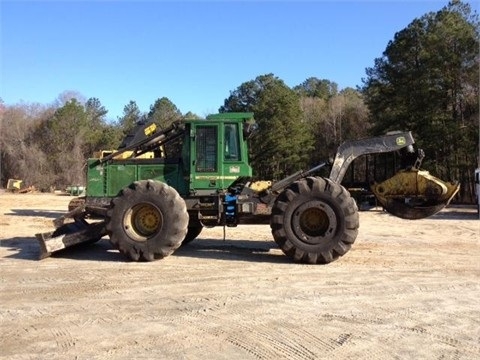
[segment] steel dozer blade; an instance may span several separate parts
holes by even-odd
[[[421,219],[436,214],[449,204],[451,200],[459,190],[460,184],[445,182],[431,175],[427,171],[415,169],[410,170],[402,170],[390,178],[380,183],[373,184],[371,188],[377,199],[387,212],[395,216],[406,219]]]
[[[35,235],[40,245],[40,250],[39,259],[43,259],[50,256],[54,252],[64,249],[68,247],[88,242],[95,242],[101,239],[106,234],[105,230],[104,221],[91,224],[89,224],[85,221],[77,220],[75,222],[64,224],[53,232],[41,233]]]
[[[93,223],[88,223],[85,219],[85,208],[83,205],[76,208],[65,215],[53,221],[56,230],[52,232],[34,234],[36,237],[40,245],[40,250],[39,259],[43,259],[50,256],[53,253],[71,246],[77,245],[83,243],[92,243],[97,241],[106,235],[105,222],[101,221]],[[65,223],[65,219],[73,218],[73,222]]]

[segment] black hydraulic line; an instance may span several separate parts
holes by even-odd
[[[171,126],[155,134],[123,148],[105,157],[98,160],[99,164],[107,162],[121,154],[127,151],[132,150],[137,150],[141,153],[144,153],[152,149],[160,146],[172,140],[177,138],[183,134],[183,129],[180,122],[174,122]]]
[[[309,170],[305,171],[301,170],[273,184],[271,188],[269,190],[273,192],[277,192],[283,189],[291,184],[296,181],[307,176],[308,176],[326,165],[326,163],[322,163]]]

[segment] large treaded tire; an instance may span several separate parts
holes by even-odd
[[[273,236],[275,241],[285,254],[296,262],[312,264],[327,264],[346,254],[350,249],[358,234],[359,220],[358,209],[355,201],[344,187],[328,179],[316,177],[307,177],[292,184],[281,193],[277,198],[272,209],[271,226]]]
[[[165,257],[174,252],[181,244],[186,235],[189,218],[185,202],[179,195],[175,189],[162,182],[150,180],[144,180],[135,182],[122,190],[120,194],[111,201],[111,205],[106,214],[106,230],[110,237],[110,242],[122,253],[133,261],[151,261]]]
[[[201,225],[194,227],[188,227],[188,230],[186,235],[181,245],[183,246],[191,242],[196,239],[203,229],[203,226]]]

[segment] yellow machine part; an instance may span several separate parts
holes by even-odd
[[[147,136],[149,136],[155,133],[157,129],[157,127],[155,123],[153,123],[144,129],[144,134]]]
[[[260,192],[267,189],[271,187],[272,183],[271,181],[267,181],[263,180],[261,181],[256,181],[251,183],[248,187],[255,191]]]
[[[386,210],[396,216],[407,219],[419,219],[430,216],[438,212],[448,205],[451,200],[459,190],[460,184],[445,182],[431,175],[428,171],[412,169],[410,170],[402,170],[390,178],[380,183],[372,184],[371,189],[377,199]]]
[[[100,159],[110,155],[116,152],[118,150],[101,150],[99,151],[98,151],[93,154],[94,158],[96,158]],[[114,157],[114,159],[127,159],[131,157],[133,153],[133,151],[125,151],[118,155],[118,156]],[[147,152],[143,154],[136,157],[146,159],[154,158],[154,153],[152,152]]]

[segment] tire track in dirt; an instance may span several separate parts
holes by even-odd
[[[384,337],[387,346],[389,343],[394,344],[400,340],[408,338],[412,335],[416,337],[420,337],[423,339],[415,341],[424,344],[439,342],[449,345],[456,351],[467,352],[474,358],[480,358],[480,344],[473,339],[468,339],[462,340],[458,339],[459,334],[440,333],[436,328],[428,328],[415,326],[411,327],[397,324],[405,321],[403,317],[397,316],[390,316],[388,323],[383,317],[377,316],[373,317],[363,313],[348,316],[335,314],[325,314],[321,316],[328,321],[337,321],[348,325],[354,333],[363,333],[369,336],[364,328],[373,325],[376,330],[378,326],[385,329],[385,332],[392,335]]]
[[[85,298],[97,298],[103,296],[99,292],[99,287],[104,291],[114,291],[120,289],[119,287],[108,284],[89,284],[73,283],[61,284],[53,282],[51,287],[36,287],[34,288],[31,286],[19,289],[15,292],[10,292],[11,296],[21,298],[27,295],[30,297],[34,297],[38,299],[65,299],[72,298],[70,299]]]
[[[54,338],[55,342],[57,346],[57,349],[63,352],[66,352],[71,348],[75,346],[77,340],[73,337],[68,328],[64,327],[57,327],[59,328],[54,328],[50,330],[50,331]]]
[[[325,354],[333,354],[337,348],[348,345],[353,334],[340,332],[332,338],[332,334],[323,338],[318,336],[309,330],[303,329],[302,325],[292,324],[286,321],[273,320],[275,316],[275,311],[268,314],[262,314],[254,320],[247,310],[253,308],[257,302],[253,294],[246,294],[241,297],[235,295],[234,299],[242,301],[229,305],[233,297],[211,297],[199,299],[202,306],[195,309],[190,306],[189,313],[176,320],[186,325],[190,329],[200,333],[202,337],[218,339],[216,342],[227,342],[253,358],[266,359],[316,359]],[[233,319],[225,326],[226,318]]]
[[[252,321],[249,325],[238,322],[231,322],[228,326],[222,325],[224,321],[223,317],[211,314],[203,315],[198,315],[185,319],[189,324],[190,327],[195,329],[206,336],[215,338],[222,342],[227,342],[236,347],[250,356],[261,359],[276,359],[280,358],[297,359],[316,359],[316,354],[290,337],[283,334],[277,330]],[[202,318],[208,316],[208,321]]]

